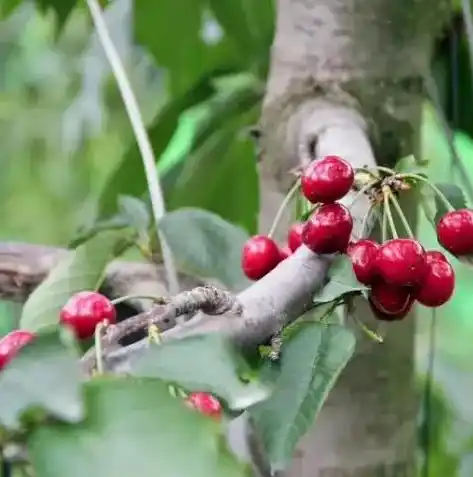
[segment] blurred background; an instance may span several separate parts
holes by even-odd
[[[123,104],[84,6],[70,7],[71,1],[61,0],[57,11],[41,8],[42,2],[0,0],[0,239],[65,246],[77,232],[116,212],[118,194],[146,197],[146,186],[142,167]],[[116,0],[106,8],[106,19],[114,42],[124,62],[150,133],[170,210],[187,205],[207,208],[254,234],[259,204],[254,146],[247,131],[257,120],[263,91],[274,24],[273,0],[260,0],[242,9],[243,0],[202,2],[142,0],[133,16],[133,0]],[[417,359],[420,392],[433,388],[433,400],[425,402],[419,417],[419,446],[426,446],[425,422],[429,422],[431,436],[428,446],[429,477],[472,477],[473,471],[473,297],[472,289],[473,271],[455,261],[458,283],[454,299],[432,316],[432,311],[419,310]],[[434,181],[450,178],[468,192],[467,184],[454,163],[461,162],[471,184],[473,180],[473,56],[463,15],[471,15],[457,4],[452,4],[453,19],[437,44],[422,125],[422,157],[428,161],[428,173]],[[0,302],[0,335],[10,331],[19,312],[16,304]],[[421,214],[418,233],[428,248],[438,248],[435,233]]]

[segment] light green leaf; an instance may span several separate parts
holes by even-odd
[[[368,289],[358,281],[353,271],[352,263],[347,255],[340,255],[335,258],[329,270],[329,282],[314,296],[313,301],[316,304],[327,303],[348,295],[358,294]]]
[[[81,390],[81,377],[79,367],[79,355],[74,347],[72,338],[66,330],[55,330],[39,334],[34,340],[21,349],[12,361],[0,372],[0,423],[6,427],[17,427],[22,414],[31,408],[41,408],[54,417],[70,422],[77,422],[82,419],[84,413]]]
[[[48,276],[33,292],[24,305],[20,321],[20,326],[25,329],[36,330],[45,326],[58,323],[60,310],[72,295],[82,290],[97,290],[103,281],[106,267],[110,261],[123,251],[125,237],[123,233],[108,231],[99,234],[73,251],[68,252],[53,269]]]
[[[128,225],[140,233],[147,233],[148,228],[150,227],[151,219],[149,210],[145,202],[135,197],[123,195],[118,198],[119,214]]]
[[[336,380],[354,352],[355,340],[354,335],[348,330],[338,325],[327,325],[319,323],[309,323],[304,326],[288,341],[283,343],[280,365],[273,394],[269,399],[250,408],[249,412],[260,434],[273,471],[283,470],[291,460],[296,446],[300,439],[311,427]],[[268,367],[268,376],[276,373]]]
[[[443,194],[446,198],[456,210],[466,208],[467,206],[466,199],[461,188],[455,184],[443,183],[436,183],[435,185]],[[436,211],[435,221],[436,223],[449,211],[446,206],[443,202],[438,196],[435,196]]]
[[[246,286],[249,282],[242,273],[240,264],[241,260],[241,250],[248,236],[243,230],[227,222],[217,215],[204,210],[193,208],[183,208],[167,214],[160,222],[159,226],[167,240],[177,261],[181,264],[182,268],[203,277],[214,277],[230,288],[234,289]]]
[[[89,382],[85,385],[87,410],[87,417],[80,425],[48,424],[34,431],[28,442],[29,456],[37,477],[78,477],[90,476],[111,477],[128,477],[132,475],[144,477],[247,477],[251,475],[249,468],[239,463],[227,448],[220,425],[213,420],[187,407],[181,399],[172,397],[166,384],[158,380],[129,378],[125,379],[108,378]]]
[[[21,315],[22,305],[23,304],[7,300],[0,300],[0,338],[7,334],[17,327]]]
[[[189,391],[205,391],[210,392],[224,399],[232,410],[241,410],[268,397],[271,390],[256,378],[250,378],[252,372],[248,365],[235,351],[223,336],[211,334],[209,335],[196,336],[152,346],[136,361],[132,363],[131,374],[143,377],[155,377],[177,384]],[[243,374],[250,380],[245,382],[240,378]]]

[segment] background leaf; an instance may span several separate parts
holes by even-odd
[[[328,272],[329,279],[328,283],[314,296],[313,301],[316,304],[328,303],[344,296],[363,292],[368,289],[358,281],[353,271],[352,263],[348,256],[344,255],[340,255],[335,258]]]
[[[212,419],[190,409],[180,399],[171,396],[166,384],[158,380],[144,379],[109,379],[91,381],[85,384],[87,416],[84,422],[76,426],[52,423],[37,429],[30,438],[28,444],[31,461],[37,477],[80,477],[89,476],[112,477],[127,477],[134,475],[142,477],[199,477],[237,477],[250,476],[249,469],[239,463],[227,449],[221,427]]]
[[[280,361],[280,371],[277,377],[274,391],[269,399],[250,408],[249,412],[263,441],[273,471],[283,470],[292,459],[294,450],[301,437],[310,429],[328,394],[342,370],[354,352],[355,344],[355,337],[349,330],[338,325],[327,325],[319,323],[308,323],[297,331],[283,346]],[[267,371],[269,375],[275,375],[268,366]]]
[[[150,347],[145,354],[132,364],[131,374],[142,377],[154,377],[175,383],[190,391],[208,391],[224,399],[231,409],[240,410],[245,408],[268,397],[271,390],[254,377],[245,382],[239,377],[244,373],[247,378],[253,373],[240,356],[236,355],[235,351],[223,336],[211,334],[186,338],[182,340],[172,341]]]
[[[444,194],[447,199],[453,206],[456,210],[468,207],[467,206],[466,199],[461,188],[455,184],[443,183],[435,183],[436,187]],[[438,223],[441,218],[448,212],[448,210],[443,202],[435,195],[435,202],[437,211],[435,217],[435,223]]]
[[[36,330],[44,326],[58,323],[60,310],[72,295],[83,290],[98,290],[103,280],[106,267],[110,261],[123,251],[124,236],[123,232],[110,231],[99,234],[66,255],[53,269],[45,280],[30,295],[23,308],[19,326],[26,329]]]
[[[81,390],[81,377],[78,363],[79,356],[73,344],[72,338],[66,330],[55,330],[39,334],[34,340],[21,349],[14,359],[0,372],[0,423],[7,427],[17,427],[21,416],[24,412],[32,407],[39,407],[54,417],[71,422],[77,422],[82,419],[84,413]]]
[[[243,230],[227,222],[217,215],[204,210],[193,208],[183,208],[167,214],[158,225],[165,236],[176,259],[181,265],[183,269],[204,277],[212,277],[218,279],[225,285],[232,289],[239,289],[244,287],[250,282],[244,276],[240,265],[242,248],[248,236]]]

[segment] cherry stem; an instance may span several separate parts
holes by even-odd
[[[351,209],[357,200],[361,197],[372,187],[378,182],[379,182],[379,178],[369,182],[362,187],[356,194],[351,202],[348,206],[349,207],[346,208]]]
[[[386,206],[383,202],[383,211],[381,225],[381,240],[383,244],[387,239],[388,233],[388,226],[386,208]]]
[[[385,210],[385,214],[387,218],[393,238],[398,238],[398,234],[395,225],[390,207],[390,189],[387,187],[383,189],[384,202]]]
[[[445,195],[441,192],[439,188],[432,183],[426,178],[420,175],[415,174],[411,173],[403,174],[398,176],[400,179],[405,178],[412,178],[423,182],[428,185],[431,189],[438,197],[449,211],[454,211],[455,208],[450,202]]]
[[[94,333],[94,339],[96,358],[96,366],[98,374],[103,374],[104,369],[103,362],[102,338],[102,331],[108,326],[108,322],[101,322],[97,324]]]
[[[397,199],[394,194],[390,190],[388,200],[390,200],[392,203],[397,212],[400,219],[407,233],[411,239],[415,238],[414,234],[407,220]]]
[[[374,211],[374,205],[371,203],[368,210],[365,215],[360,229],[360,235],[359,235],[361,239],[364,238],[366,230],[367,230],[368,220],[369,222],[370,217]]]
[[[352,313],[352,317],[355,322],[364,333],[371,339],[379,343],[383,343],[384,342],[383,338],[373,331],[371,330],[363,323],[353,314]]]
[[[112,305],[116,305],[123,302],[134,299],[145,299],[150,300],[158,304],[165,304],[169,301],[166,298],[149,295],[127,295],[111,300]]]
[[[300,180],[297,180],[285,197],[280,206],[278,210],[268,235],[269,239],[273,237],[275,232],[276,231],[283,214],[288,205],[300,187]]]

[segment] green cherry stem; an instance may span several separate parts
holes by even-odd
[[[392,237],[397,239],[398,237],[397,231],[395,225],[392,214],[390,206],[390,190],[387,186],[383,191],[384,200],[385,212],[387,219],[387,220],[389,224]]]
[[[102,322],[97,324],[94,333],[94,343],[95,347],[96,361],[97,373],[101,375],[104,371],[103,360],[102,337],[102,333],[104,329],[108,326],[108,322]]]
[[[383,202],[382,207],[383,211],[382,216],[383,217],[378,220],[380,220],[381,230],[381,240],[383,244],[387,239],[388,237],[388,224],[387,217],[386,206]]]
[[[379,182],[379,178],[369,182],[362,187],[356,194],[349,205],[346,208],[351,209],[356,202],[361,197],[372,187],[377,183]]]
[[[143,299],[150,300],[158,304],[165,304],[169,301],[164,297],[161,297],[149,295],[127,295],[111,300],[112,305],[116,305],[123,302],[134,299]]]
[[[288,205],[289,204],[300,187],[300,180],[297,180],[285,197],[280,206],[277,212],[268,235],[271,239],[276,231],[283,214]]]
[[[398,179],[407,178],[411,178],[423,182],[430,187],[433,192],[435,193],[449,211],[454,211],[455,207],[450,203],[446,196],[442,193],[438,187],[437,187],[426,178],[420,175],[411,173],[402,174],[398,175]]]
[[[379,343],[383,343],[384,342],[383,338],[370,329],[363,323],[353,314],[351,316],[359,328],[371,339]]]
[[[397,199],[394,194],[390,190],[388,200],[390,200],[396,210],[397,213],[408,235],[411,239],[415,238],[414,234],[407,220]]]

